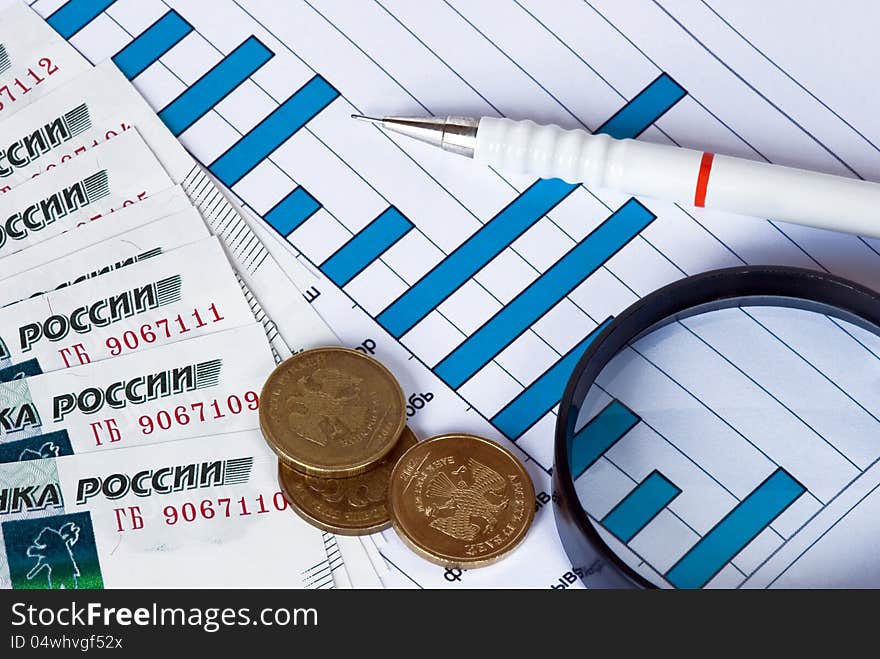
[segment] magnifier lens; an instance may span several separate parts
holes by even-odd
[[[577,496],[599,536],[622,561],[643,578],[660,587],[880,587],[880,561],[877,556],[880,517],[880,328],[861,322],[859,326],[816,307],[810,310],[742,301],[742,306],[700,312],[679,320],[665,320],[619,351],[606,365],[584,395],[572,401],[577,417],[568,435],[568,458]]]

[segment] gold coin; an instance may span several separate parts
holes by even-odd
[[[325,531],[345,535],[361,535],[383,530],[390,526],[390,519],[387,505],[390,476],[395,464],[406,451],[417,443],[417,438],[407,426],[391,452],[373,468],[362,474],[349,478],[334,479],[309,476],[292,469],[279,460],[279,482],[286,499],[293,509],[308,522]]]
[[[475,568],[496,562],[513,550],[525,536],[535,513],[534,487],[528,474],[520,462],[508,451],[492,441],[472,435],[456,433],[438,436],[419,443],[404,454],[393,470],[389,490],[389,502],[392,524],[404,542],[425,559],[448,568]]]
[[[392,373],[377,361],[357,351],[339,347],[329,347],[310,350],[295,355],[278,366],[269,377],[261,393],[259,416],[261,429],[270,446],[290,467],[311,475],[334,478],[354,476],[367,470],[391,451],[405,426],[406,413],[404,394]]]

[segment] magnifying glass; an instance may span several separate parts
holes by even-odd
[[[880,347],[880,295],[857,284],[831,275],[796,268],[747,266],[714,271],[681,280],[644,297],[611,321],[589,346],[574,371],[561,402],[556,429],[554,479],[557,528],[573,566],[588,587],[733,588],[880,587]]]

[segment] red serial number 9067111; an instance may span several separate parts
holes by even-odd
[[[136,350],[144,344],[149,345],[154,343],[161,338],[169,339],[173,336],[189,333],[193,329],[200,329],[210,324],[218,323],[224,320],[214,302],[206,308],[208,313],[202,314],[197,308],[190,314],[192,321],[187,316],[180,314],[173,318],[158,319],[152,323],[143,324],[138,330],[126,330],[120,337],[114,336],[108,337],[105,341],[105,345],[111,356],[118,356],[127,350],[132,351]]]

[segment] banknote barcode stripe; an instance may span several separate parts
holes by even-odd
[[[84,186],[88,200],[91,202],[109,195],[109,178],[107,170],[102,170],[87,177],[84,181]]]
[[[92,124],[89,111],[87,104],[83,103],[68,112],[64,116],[64,121],[71,136],[75,136],[91,128]]]
[[[157,293],[157,297],[159,306],[163,306],[181,301],[182,279],[180,275],[175,275],[162,280],[156,283]]]
[[[0,74],[4,73],[11,68],[11,63],[6,49],[4,45],[0,43]]]
[[[199,389],[216,386],[219,382],[222,366],[222,359],[216,359],[210,361],[201,363],[196,366],[196,388]]]
[[[137,256],[136,259],[137,261],[141,261],[161,255],[163,251],[162,247],[157,247],[146,251]]]
[[[225,461],[225,472],[223,481],[225,485],[233,485],[246,483],[249,479],[253,464],[253,457],[245,457],[247,458],[230,459]]]

